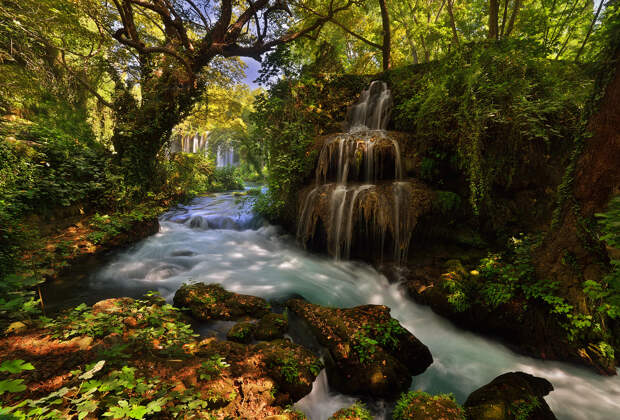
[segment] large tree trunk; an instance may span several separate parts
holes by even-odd
[[[158,75],[151,75],[144,77],[141,83],[141,101],[137,101],[129,90],[118,94],[114,104],[117,111],[117,119],[112,141],[120,162],[127,171],[127,179],[130,183],[149,188],[157,187],[162,180],[158,178],[157,163],[157,155],[169,139],[173,128],[179,123],[194,103],[197,97],[197,86],[188,80],[179,79],[179,72],[171,71]]]
[[[488,39],[498,40],[498,26],[499,4],[499,0],[489,0],[489,30]]]
[[[388,70],[391,66],[391,34],[389,16],[386,3],[386,0],[379,0],[380,9],[381,9],[382,22],[383,36],[382,53],[382,57],[383,71]]]

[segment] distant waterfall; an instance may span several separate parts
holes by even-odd
[[[172,154],[180,152],[187,153],[196,153],[207,154],[209,146],[208,140],[209,132],[203,132],[205,133],[185,134],[179,134],[173,137],[169,146],[169,150]]]
[[[328,252],[336,258],[349,258],[354,248],[368,250],[381,258],[386,248],[395,261],[400,262],[406,258],[409,244],[418,216],[430,208],[430,192],[421,182],[414,180],[403,180],[403,172],[400,146],[397,139],[385,130],[388,126],[393,104],[391,93],[385,82],[375,81],[360,95],[359,100],[348,110],[348,132],[332,135],[325,140],[320,153],[315,173],[315,185],[301,193],[297,230],[297,238],[305,246],[314,240],[321,225],[325,232]]]
[[[237,156],[233,147],[225,145],[218,145],[216,152],[216,166],[219,167],[238,166],[239,162],[238,156]]]

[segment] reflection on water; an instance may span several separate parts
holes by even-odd
[[[436,392],[452,392],[461,403],[470,392],[503,373],[518,370],[546,378],[553,383],[555,390],[546,399],[559,419],[615,419],[620,411],[620,378],[599,376],[585,369],[557,362],[545,362],[518,355],[498,343],[454,327],[428,309],[411,301],[397,284],[391,284],[371,266],[355,262],[337,262],[321,256],[312,255],[298,248],[293,240],[275,227],[264,224],[251,214],[249,200],[240,200],[229,194],[221,194],[214,197],[197,198],[190,205],[177,207],[162,216],[160,232],[119,255],[91,277],[86,286],[91,301],[112,295],[138,296],[148,290],[157,290],[170,301],[179,285],[188,281],[217,282],[230,290],[280,301],[294,295],[300,295],[314,303],[344,307],[350,307],[367,303],[388,305],[392,310],[392,315],[431,349],[435,362],[425,373],[414,378],[412,388]],[[325,419],[339,408],[351,404],[355,399],[329,391],[323,374],[317,380],[313,392],[296,405],[316,420]]]

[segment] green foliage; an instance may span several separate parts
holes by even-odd
[[[201,366],[198,370],[199,378],[202,380],[206,380],[208,381],[216,378],[220,375],[222,370],[230,366],[221,355],[212,355],[208,361],[202,362]]]
[[[213,180],[216,170],[213,161],[199,154],[185,153],[175,153],[171,159],[163,163],[165,174],[166,184],[164,188],[166,189],[188,197],[208,191],[213,190]]]
[[[566,332],[568,341],[584,339],[591,334],[598,336],[602,333],[601,324],[603,320],[588,313],[581,313],[562,296],[558,283],[538,278],[535,274],[531,257],[532,249],[539,245],[539,239],[526,236],[520,239],[512,238],[511,245],[504,255],[493,254],[482,260],[479,269],[482,282],[478,285],[479,303],[494,308],[501,304],[514,300],[521,301],[525,311],[528,303],[533,301],[546,304],[550,313],[554,315]],[[596,294],[592,285],[588,282],[589,290],[592,294]]]
[[[436,200],[433,201],[434,210],[444,215],[448,215],[456,211],[460,208],[461,204],[461,197],[457,194],[453,192],[449,191],[436,191]]]
[[[467,45],[434,65],[432,70],[426,67],[414,69],[409,73],[396,73],[389,76],[394,86],[396,108],[394,120],[397,129],[415,132],[417,140],[429,144],[441,144],[441,156],[450,164],[452,155],[457,157],[457,164],[467,175],[470,192],[470,202],[475,212],[480,212],[492,196],[493,185],[509,187],[515,178],[545,164],[542,155],[553,149],[562,147],[562,139],[570,137],[579,125],[581,108],[590,81],[577,67],[547,60],[535,44],[513,40],[506,40],[499,43],[483,43]],[[431,177],[437,160],[433,154],[423,158],[422,168],[424,176]]]
[[[511,403],[510,408],[511,412],[516,420],[529,420],[530,416],[535,410],[541,406],[539,398],[535,396],[529,396],[528,400],[522,400],[516,401]]]
[[[396,319],[391,319],[383,323],[367,324],[363,325],[353,336],[353,347],[357,354],[361,363],[365,363],[371,360],[373,355],[376,351],[376,346],[379,345],[385,348],[389,348],[396,349],[399,343],[398,336],[406,333],[406,331]]]
[[[363,330],[358,330],[354,336],[353,348],[356,352],[358,356],[361,363],[363,364],[371,360],[376,350],[376,346],[378,345],[378,341],[366,335]]]
[[[92,365],[86,366],[86,371],[79,370],[72,372],[73,383],[37,400],[27,399],[14,406],[0,409],[0,414],[9,415],[16,419],[56,419],[75,418],[82,419],[88,416],[107,417],[118,419],[139,419],[155,416],[170,415],[175,417],[179,415],[197,414],[208,406],[209,402],[190,389],[182,393],[171,390],[172,385],[164,383],[156,377],[141,376],[136,368],[127,366],[105,373],[105,361],[102,360]]]
[[[464,411],[456,402],[454,395],[448,394],[431,395],[425,392],[419,391],[411,391],[401,394],[395,406],[392,416],[393,420],[404,420],[413,418],[414,414],[422,408],[430,407],[431,412],[423,411],[431,418],[442,418],[449,414],[443,410],[435,413],[431,406],[436,403],[444,403],[444,409],[449,410],[451,415],[449,418],[454,419],[460,419],[465,420],[466,416]]]
[[[280,361],[279,366],[280,373],[282,374],[286,381],[292,384],[300,383],[301,379],[300,380],[299,364],[295,358],[291,357],[288,357]]]
[[[0,372],[7,372],[12,374],[16,374],[26,370],[35,370],[34,366],[30,363],[27,363],[23,360],[5,360],[0,366]]]
[[[221,168],[216,168],[213,175],[211,191],[221,191],[238,190],[243,189],[243,182],[237,170],[237,168],[233,167],[223,167]]]
[[[596,311],[603,314],[612,319],[620,318],[620,258],[616,257],[611,257],[611,269],[608,274],[604,277],[600,283],[590,280],[584,283],[584,291],[596,308]],[[609,249],[616,252],[610,255],[619,255],[618,250],[620,250],[620,196],[615,196],[610,201],[606,212],[596,215],[599,219],[599,223],[601,230],[600,240],[604,242]]]
[[[318,151],[312,147],[312,142],[317,135],[340,130],[340,121],[345,119],[347,105],[352,103],[369,79],[365,77],[355,76],[312,76],[302,75],[295,79],[283,79],[273,85],[268,91],[257,96],[255,110],[250,117],[254,127],[252,134],[253,138],[262,145],[268,172],[267,180],[268,192],[257,199],[255,209],[269,220],[290,219],[294,216],[290,204],[295,202],[298,190],[312,172]]]
[[[345,420],[349,419],[366,420],[373,420],[373,417],[366,407],[363,403],[358,401],[351,406],[340,410],[335,413],[328,420]]]
[[[96,338],[101,338],[113,333],[122,334],[124,330],[123,325],[119,320],[131,316],[139,323],[139,328],[133,329],[129,335],[130,347],[134,352],[137,348],[151,353],[155,350],[159,354],[180,356],[184,354],[183,345],[191,341],[197,336],[190,325],[184,322],[180,318],[178,309],[168,304],[157,305],[148,300],[136,300],[120,306],[118,312],[101,312],[93,313],[90,307],[82,304],[70,310],[66,315],[53,319],[43,318],[44,325],[52,330],[54,337],[66,339],[84,335]]]
[[[42,283],[42,279],[32,273],[32,275],[25,274],[22,276],[14,274],[7,275],[0,284],[0,327],[4,328],[10,321],[19,320],[26,320],[40,314],[40,302],[36,293],[33,288]]]

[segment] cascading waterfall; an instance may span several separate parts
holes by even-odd
[[[178,152],[189,153],[196,153],[207,154],[209,145],[208,144],[209,131],[204,133],[186,134],[178,134],[172,138],[169,148],[169,152],[173,154]]]
[[[383,245],[389,237],[394,246],[389,251],[395,261],[399,262],[406,258],[409,241],[418,217],[430,203],[429,194],[420,182],[413,180],[404,181],[399,141],[386,131],[393,103],[391,93],[385,82],[375,81],[360,96],[359,101],[348,110],[348,132],[333,135],[326,139],[320,153],[315,174],[315,186],[303,192],[300,202],[297,233],[298,240],[305,246],[315,238],[320,220],[326,232],[328,252],[337,259],[350,258],[355,239],[363,240],[383,257]],[[423,206],[419,210],[414,206],[416,199]]]
[[[238,163],[238,159],[236,159],[235,151],[233,147],[228,145],[218,145],[216,152],[216,165],[218,168],[221,167],[236,166]]]

